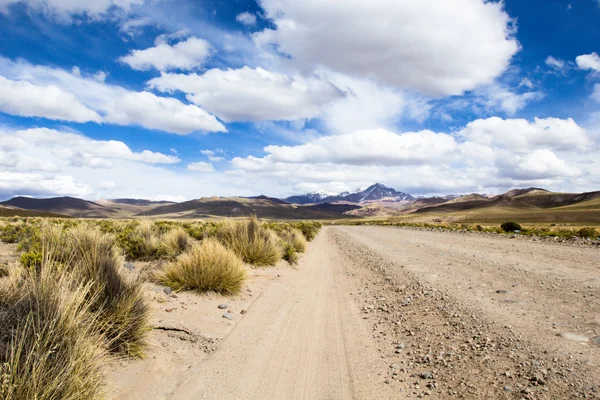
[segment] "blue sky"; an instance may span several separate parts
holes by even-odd
[[[553,190],[588,191],[600,189],[600,28],[600,2],[596,0],[561,1],[405,0],[375,0],[362,2],[270,0],[91,0],[85,3],[69,0],[0,0],[0,199],[18,195],[42,196],[71,195],[93,199],[124,197],[179,200],[215,195],[285,195],[316,190],[334,192],[350,190],[378,181],[413,194],[499,192],[513,187],[540,186]]]

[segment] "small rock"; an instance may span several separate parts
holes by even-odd
[[[512,392],[512,388],[509,386],[504,386],[503,389],[506,392]]]
[[[233,314],[232,314],[228,312],[227,312],[225,313],[224,313],[222,317],[227,319],[229,320],[233,320]]]
[[[131,271],[135,270],[135,266],[134,264],[130,262],[127,262],[124,264],[124,268],[130,271]]]
[[[434,379],[434,376],[432,372],[424,372],[418,375],[422,379]]]
[[[508,290],[500,289],[501,290],[496,290],[496,293],[500,294],[504,294],[508,293]]]
[[[164,287],[163,290],[164,293],[168,295],[170,295],[172,293],[172,289],[169,287]]]
[[[557,336],[564,338],[563,339],[580,342],[587,342],[590,340],[586,337],[581,335],[574,334],[569,332],[562,332],[557,334]]]
[[[403,343],[399,343],[396,345],[396,349],[403,349],[405,348],[405,344]]]
[[[591,339],[592,343],[596,345],[600,345],[600,336],[596,336]]]
[[[220,309],[226,309],[228,308],[228,304],[219,304],[218,307]]]
[[[240,314],[244,314],[248,312],[247,311],[246,309],[242,309],[240,312]]]

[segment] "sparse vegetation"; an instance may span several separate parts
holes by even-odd
[[[221,226],[217,234],[218,239],[229,249],[239,256],[245,262],[257,266],[273,266],[283,257],[282,249],[275,233],[271,230],[261,224],[255,216],[245,221],[241,221],[237,222],[232,220],[225,221]]]
[[[187,290],[193,290],[201,292],[210,291],[228,295],[239,293],[246,278],[246,273],[241,260],[233,251],[226,248],[214,238],[205,239],[201,244],[196,244],[187,251],[179,256],[175,261],[168,264],[164,269],[158,273],[156,278],[160,283],[169,286],[178,291]]]
[[[599,235],[598,231],[594,228],[590,227],[585,227],[580,229],[577,233],[579,237],[584,238],[591,238],[596,239]]]
[[[520,225],[518,223],[514,222],[504,222],[506,223],[502,223],[501,228],[504,232],[510,232],[519,231],[522,229]]]
[[[7,400],[36,399],[43,400],[63,399],[72,400],[100,398],[102,391],[102,370],[104,362],[103,339],[95,333],[98,326],[95,314],[89,313],[90,299],[89,286],[74,286],[75,279],[67,273],[57,274],[51,265],[45,265],[40,271],[24,270],[0,281],[0,398]]]
[[[9,272],[8,266],[5,264],[0,264],[0,278],[4,278],[9,276],[10,273]]]
[[[163,256],[167,258],[174,258],[183,253],[191,244],[192,240],[188,234],[182,227],[176,227],[171,230],[163,234],[160,240],[159,247],[159,253]]]
[[[111,235],[102,233],[97,229],[90,229],[86,227],[78,227],[69,231],[67,241],[73,252],[73,266],[78,281],[90,285],[90,310],[98,315],[103,327],[102,332],[105,336],[111,351],[134,357],[141,357],[144,351],[149,311],[147,306],[142,296],[142,282],[138,280],[127,280],[121,273],[124,261],[120,251],[114,244],[114,239]]]
[[[153,225],[151,221],[143,220],[144,221],[131,223],[124,228],[116,237],[117,243],[123,250],[126,256],[129,260],[142,260],[147,261],[159,258],[159,239],[152,229]]]

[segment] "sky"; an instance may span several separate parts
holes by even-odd
[[[379,182],[414,195],[498,193],[517,187],[541,187],[555,191],[581,192],[600,189],[600,0],[302,0],[0,0],[0,200],[19,195],[40,197],[73,196],[89,199],[138,198],[182,201],[206,196],[265,195],[281,197],[312,191],[343,192]]]

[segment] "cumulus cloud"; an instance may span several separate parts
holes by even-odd
[[[292,120],[313,118],[319,115],[324,104],[343,96],[342,92],[330,83],[318,78],[306,78],[271,72],[261,68],[244,67],[240,69],[211,69],[202,75],[194,74],[185,75],[181,74],[164,73],[158,78],[153,79],[148,82],[149,87],[165,92],[180,91],[188,93],[188,99],[227,122],[233,121]]]
[[[54,85],[39,86],[26,81],[18,81],[10,80],[0,76],[0,111],[14,115],[26,117],[42,117],[54,120],[61,120],[79,122],[87,122],[89,121],[100,122],[101,118],[98,114],[81,103],[73,94],[69,93]]]
[[[523,109],[531,102],[543,98],[544,94],[540,91],[527,91],[520,93],[514,91],[505,86],[496,83],[483,87],[475,92],[475,104],[482,104],[485,109],[489,111],[500,110],[510,116],[514,115],[518,112]]]
[[[252,26],[256,25],[257,19],[256,15],[253,14],[248,12],[245,12],[241,13],[236,16],[236,20],[244,25],[248,26]]]
[[[140,125],[149,129],[157,129],[179,134],[186,134],[197,131],[210,132],[226,132],[226,127],[213,116],[197,106],[184,103],[175,98],[160,97],[148,92],[133,92],[120,86],[108,84],[94,77],[83,76],[79,70],[69,71],[62,69],[30,64],[24,61],[12,61],[6,58],[0,57],[0,75],[11,81],[19,81],[21,85],[31,85],[42,88],[55,87],[67,95],[52,104],[53,97],[43,90],[35,93],[48,96],[32,100],[30,105],[19,103],[15,105],[15,100],[9,100],[6,107],[0,110],[19,115],[17,105],[23,110],[27,110],[33,116],[45,117],[61,115],[61,119],[83,123],[85,119],[81,114],[86,113],[71,100],[81,103],[85,109],[93,110],[87,119],[99,122],[107,122],[124,125]],[[54,114],[48,113],[49,107]],[[39,106],[49,104],[46,108]]]
[[[121,96],[109,105],[107,109],[106,121],[122,125],[139,124],[149,129],[157,129],[179,134],[186,134],[198,130],[206,132],[226,132],[226,128],[213,116],[197,106],[184,104],[174,98],[159,97],[149,92],[130,92]]]
[[[600,56],[594,52],[594,53],[583,55],[576,57],[576,61],[577,65],[580,69],[586,70],[590,70],[600,72]]]
[[[49,196],[57,194],[82,197],[89,196],[93,191],[90,186],[77,182],[70,176],[50,176],[34,173],[10,172],[4,171],[0,176],[0,195],[3,199],[18,195],[45,196]]]
[[[458,132],[459,136],[471,142],[490,147],[505,149],[516,152],[528,152],[543,148],[562,150],[574,150],[583,149],[591,144],[587,132],[572,119],[544,118],[546,119],[535,118],[533,122],[523,119],[503,119],[496,117],[485,119],[479,119],[470,123],[463,129]]]
[[[416,193],[430,193],[488,191],[500,188],[535,185],[556,187],[589,174],[590,165],[580,164],[581,155],[593,151],[593,146],[585,130],[570,119],[565,120],[550,118],[532,120],[490,118],[473,121],[455,133],[436,133],[429,131],[398,133],[387,130],[368,130],[317,138],[296,146],[268,146],[263,150],[268,154],[263,157],[236,157],[232,161],[231,175],[245,178],[256,184],[281,185],[297,192],[299,188],[349,190],[357,186],[372,183],[377,175],[398,188]]]
[[[207,173],[214,172],[214,168],[212,164],[211,163],[203,162],[196,162],[188,164],[187,169],[191,171]]]
[[[35,171],[59,171],[60,169],[57,165],[66,163],[71,166],[97,168],[113,168],[115,160],[123,160],[140,162],[150,164],[176,164],[181,160],[177,157],[149,151],[133,152],[124,142],[112,140],[105,141],[99,140],[93,140],[77,133],[63,132],[46,128],[34,128],[11,132],[7,130],[0,132],[0,149],[4,150],[5,159],[15,159],[14,165],[2,164],[10,170],[30,172]]]
[[[121,58],[120,61],[125,63],[135,70],[149,70],[153,68],[163,71],[175,69],[188,70],[194,69],[202,66],[211,53],[211,46],[206,40],[195,37],[191,37],[173,45],[163,42],[158,43],[155,47],[148,48],[143,50],[134,50],[128,55]]]
[[[293,163],[323,163],[327,162],[354,165],[410,165],[423,164],[432,159],[443,159],[454,151],[457,145],[453,137],[446,134],[437,134],[431,131],[410,132],[401,134],[397,134],[383,129],[356,131],[348,134],[322,137],[306,144],[295,146],[268,146],[264,149],[272,160]]]
[[[515,25],[503,8],[503,3],[478,0],[456,0],[451,7],[443,6],[438,0],[375,0],[367,2],[348,2],[342,7],[333,6],[331,2],[316,0],[298,1],[292,0],[261,0],[260,4],[275,27],[254,34],[255,43],[267,52],[275,46],[277,52],[286,54],[302,66],[323,66],[348,75],[372,78],[382,83],[400,88],[408,88],[432,95],[457,95],[492,81],[504,72],[520,46],[514,37]]]

